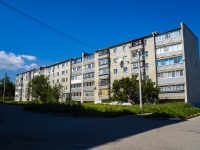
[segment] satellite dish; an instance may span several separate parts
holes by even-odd
[[[123,68],[124,66],[124,62],[122,60],[120,63],[120,67]]]

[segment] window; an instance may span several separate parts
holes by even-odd
[[[62,75],[66,74],[65,73],[65,71],[62,71]]]
[[[65,78],[62,78],[62,82],[65,82]]]
[[[59,83],[59,79],[57,79],[57,83]]]
[[[104,50],[99,52],[99,56],[100,56],[104,55],[109,54],[109,50]]]
[[[94,82],[85,82],[83,86],[86,87],[94,86]]]
[[[94,76],[94,72],[90,72],[92,73],[83,74],[83,78],[85,79],[89,78],[93,78]]]
[[[108,89],[104,89],[100,91],[99,94],[99,95],[103,96],[107,96],[109,93],[108,94]]]
[[[183,56],[179,56],[178,59],[178,63],[182,63],[183,62],[182,57]]]
[[[94,96],[94,92],[84,92],[83,95],[87,97],[88,96]]]
[[[57,72],[57,76],[59,76],[59,72]]]
[[[99,60],[99,66],[104,65],[109,63],[109,60],[110,59],[107,58]]]
[[[109,68],[103,68],[105,69],[100,69],[99,71],[99,75],[102,75],[109,74]]]
[[[113,53],[117,53],[117,48],[114,48],[113,51]]]
[[[68,80],[68,78],[66,78],[66,83]]]
[[[52,82],[54,85],[54,80]]]
[[[172,77],[175,77],[175,71],[172,71]]]
[[[66,75],[68,72],[68,70],[66,70]]]
[[[147,62],[145,65],[146,70],[147,69],[149,68],[149,64]]]
[[[123,70],[123,72],[128,72],[128,68],[126,67],[124,67]]]
[[[57,67],[59,70],[59,65]]]
[[[99,81],[99,86],[109,85],[107,84],[109,84],[109,80],[107,79],[103,79]]]
[[[117,69],[114,69],[114,74],[117,74]]]
[[[183,76],[183,70],[180,70],[180,76]]]
[[[160,73],[157,73],[157,77],[159,80],[160,77]]]
[[[114,63],[117,63],[118,62],[118,58],[115,58],[114,61]]]
[[[62,63],[62,68],[64,68],[65,67],[65,63]]]
[[[81,83],[77,83],[79,84],[73,84],[72,83],[71,88],[80,88],[81,87]]]
[[[146,38],[144,41],[144,45],[148,45],[148,40]]]
[[[148,51],[145,52],[145,57],[148,57]]]
[[[128,60],[127,56],[124,56],[123,59],[124,63],[125,62]]]
[[[124,45],[123,47],[123,51],[126,51],[127,49],[127,45]]]

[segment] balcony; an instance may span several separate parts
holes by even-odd
[[[84,75],[86,73],[94,72],[94,67],[92,68],[88,68],[83,70]]]
[[[103,64],[105,65],[101,65],[100,64],[99,69],[105,68],[109,68],[109,64]]]
[[[77,63],[73,64],[72,63],[72,68],[80,66],[82,66],[82,62]]]
[[[94,86],[85,86],[83,87],[85,91],[93,91],[97,88]]]
[[[160,100],[165,99],[185,99],[185,93],[184,92],[182,93],[165,93],[159,94],[159,99],[162,99]]]
[[[167,85],[170,84],[168,85],[177,84],[184,84],[184,77],[176,77],[172,78],[160,79],[158,79],[158,85]]]
[[[131,52],[139,50],[142,50],[143,49],[143,45],[137,45],[139,46],[129,47],[129,48]]]
[[[71,91],[74,92],[80,92],[82,88],[80,87],[76,88],[71,88]]]
[[[71,80],[71,84],[81,83],[82,81],[82,79],[78,79],[80,80]]]
[[[99,96],[101,100],[105,100],[109,99],[109,95],[99,95]]]
[[[94,63],[94,59],[95,58],[91,59],[84,60],[84,65]]]
[[[79,71],[74,71],[73,70],[72,75],[75,75],[82,74],[82,70],[77,70]]]
[[[181,42],[182,41],[182,37],[180,36],[175,36],[177,37],[169,38],[168,38],[164,40],[156,42],[156,46],[166,45],[170,43],[174,43]]]
[[[84,96],[83,99],[85,101],[94,101],[94,96]]]
[[[137,67],[136,69],[132,68],[131,71],[132,74],[138,74],[139,73],[139,69]],[[141,67],[141,73],[144,73],[144,67]]]
[[[132,64],[134,62],[138,62],[139,58],[138,60],[138,57],[135,57],[131,59]],[[140,61],[144,61],[144,56],[140,56]]]
[[[109,84],[105,85],[99,85],[99,89],[108,89],[109,88]]]
[[[183,63],[179,63],[170,65],[161,66],[157,66],[157,71],[159,72],[169,70],[182,69],[184,68]]]
[[[94,81],[94,77],[90,77],[92,78],[87,78],[83,79],[83,82]]]
[[[109,57],[109,54],[104,54],[106,55],[101,55],[97,58],[100,59],[101,59]]]
[[[178,51],[167,52],[167,53],[156,54],[156,58],[162,58],[174,56],[178,56],[182,55],[183,51],[182,50],[178,50]]]
[[[99,75],[99,79],[108,79],[109,78],[109,74],[105,74],[103,75]]]
[[[72,96],[71,99],[77,101],[81,101],[81,96]]]

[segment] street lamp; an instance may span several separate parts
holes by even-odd
[[[5,82],[7,74],[6,72],[4,79],[4,85],[3,96],[3,100],[4,102],[5,94]]]
[[[142,95],[141,82],[141,73],[140,60],[140,50],[137,50],[138,56],[138,62],[139,76],[139,92],[140,104],[140,108],[142,108]]]

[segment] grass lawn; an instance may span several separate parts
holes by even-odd
[[[142,109],[137,105],[130,106],[116,105],[102,104],[84,103],[80,103],[72,101],[70,102],[59,104],[61,103],[50,103],[46,104],[31,102],[24,102],[20,101],[18,102],[8,101],[10,102],[5,102],[3,103],[24,105],[24,110],[27,111],[36,111],[45,113],[49,112],[58,113],[64,113],[79,116],[96,116],[113,117],[136,114],[148,113],[152,113],[153,114],[147,116],[147,117],[156,118],[171,118],[178,117],[184,120],[187,120],[187,117],[195,114],[200,113],[200,108],[198,108],[194,107],[187,103],[186,104],[181,102],[174,103],[158,104],[145,104]]]

